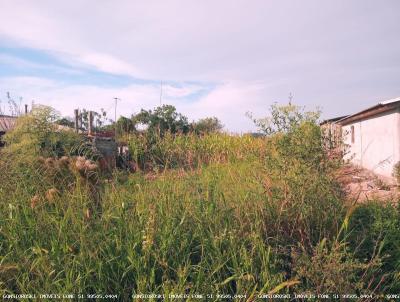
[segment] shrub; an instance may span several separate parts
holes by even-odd
[[[265,230],[268,235],[275,234],[277,238],[281,237],[287,245],[287,241],[300,242],[306,248],[310,250],[324,238],[331,238],[337,231],[340,221],[339,217],[343,217],[344,208],[340,198],[341,190],[334,177],[334,173],[340,165],[340,161],[334,161],[328,157],[322,144],[322,132],[317,122],[317,113],[310,113],[304,114],[297,112],[293,106],[286,107],[272,106],[272,118],[267,119],[270,123],[265,127],[266,134],[276,133],[269,139],[265,153],[264,168],[266,176],[265,185],[270,204],[269,209],[273,226],[267,225]]]
[[[219,119],[215,117],[208,117],[198,120],[197,122],[193,122],[191,125],[192,129],[195,133],[200,135],[205,134],[220,132],[223,128],[224,127]]]
[[[400,269],[400,206],[395,207],[389,204],[384,204],[376,202],[372,202],[361,205],[356,208],[351,217],[348,236],[349,248],[354,257],[360,261],[368,261],[377,256],[382,257],[382,264],[381,271],[376,276],[378,282],[382,279],[384,280],[380,286],[383,290],[392,290],[396,291],[400,290],[400,275],[397,273]]]
[[[400,183],[400,161],[396,163],[393,168],[393,173],[392,173],[396,180],[399,185]]]
[[[68,154],[71,149],[82,142],[81,136],[72,131],[58,131],[56,124],[54,123],[58,117],[58,113],[50,107],[41,105],[36,105],[29,114],[18,118],[14,129],[6,134],[4,139],[7,146],[8,147],[2,151],[6,153],[20,154],[21,157],[28,157],[30,158],[39,156],[52,157],[60,157]]]

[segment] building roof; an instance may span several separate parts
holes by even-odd
[[[345,116],[341,116],[328,119],[324,120],[319,124],[321,125],[327,124],[329,123],[333,123],[343,119],[349,116],[350,115],[343,115]]]
[[[390,111],[396,109],[400,107],[400,97],[392,99],[391,99],[384,101],[379,102],[378,104],[361,111],[352,115],[347,116],[337,121],[340,125],[346,125],[350,123],[368,118],[369,118],[378,114]]]
[[[0,115],[0,132],[6,132],[12,129],[15,125],[17,118],[18,117],[5,115]]]

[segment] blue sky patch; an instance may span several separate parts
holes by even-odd
[[[72,65],[65,63],[65,60],[60,60],[56,55],[46,51],[29,48],[13,48],[0,46],[0,77],[38,77],[53,80],[65,85],[88,85],[106,88],[110,87],[115,88],[122,88],[131,85],[160,85],[160,80],[148,80],[137,78],[127,75],[120,75],[97,70],[88,65],[78,64]],[[166,94],[164,95],[170,99],[180,99],[184,98],[189,101],[193,101],[209,93],[216,86],[210,83],[187,82],[163,81],[163,86],[170,86],[176,88],[184,88],[186,85],[199,87],[190,94],[182,96],[173,96]]]

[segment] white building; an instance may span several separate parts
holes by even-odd
[[[347,153],[344,157],[355,164],[372,171],[381,176],[392,178],[393,169],[395,164],[400,161],[400,97],[398,98],[381,102],[374,106],[352,115],[351,115],[334,122],[340,125]]]

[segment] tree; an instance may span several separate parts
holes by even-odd
[[[134,122],[130,119],[123,116],[122,116],[117,120],[116,127],[117,131],[119,134],[128,133],[132,132],[136,130]]]
[[[154,111],[150,110],[145,110],[143,109],[137,114],[131,117],[135,128],[140,124],[148,126],[148,131],[152,132],[157,131],[162,135],[166,132],[175,133],[187,133],[189,130],[189,125],[187,117],[177,112],[175,107],[171,105],[163,105],[154,109]]]
[[[287,133],[293,130],[297,127],[303,123],[307,122],[312,124],[316,124],[318,120],[320,115],[320,111],[305,111],[304,107],[293,105],[289,103],[288,105],[279,105],[276,103],[271,105],[270,112],[270,116],[263,118],[254,118],[252,113],[248,112],[246,115],[251,118],[260,131],[264,132],[267,135],[272,135],[278,133]]]
[[[193,122],[191,126],[192,126],[193,131],[197,134],[205,134],[219,132],[223,129],[223,126],[220,120],[216,117],[208,117],[198,120],[197,122]]]
[[[64,117],[56,121],[56,124],[69,127],[72,128],[74,127],[74,123],[70,118]]]
[[[83,108],[80,114],[81,121],[82,121],[81,125],[81,129],[88,130],[89,120],[89,111],[91,111],[93,116],[93,130],[96,131],[100,131],[104,125],[107,121],[107,113],[102,107],[99,113],[95,111],[87,110]]]
[[[39,105],[35,105],[29,114],[19,117],[13,130],[9,132],[5,135],[5,141],[7,148],[4,150],[13,153],[18,154],[22,157],[34,157],[39,155],[57,157],[65,155],[69,153],[75,145],[80,144],[81,140],[80,136],[72,131],[58,131],[54,121],[59,120],[59,113],[49,106]]]

